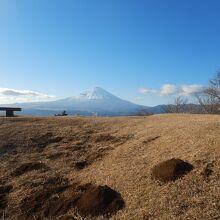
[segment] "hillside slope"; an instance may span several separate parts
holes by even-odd
[[[124,207],[106,218],[116,219],[220,219],[220,117],[207,115],[157,115],[145,117],[125,117],[109,118],[87,117],[34,117],[0,118],[0,193],[0,215],[8,219],[41,219],[43,215],[49,218],[67,219],[67,212],[71,216],[78,216],[70,219],[81,219],[77,213],[81,210],[70,201],[74,196],[76,186],[83,188],[87,184],[106,185],[120,193],[125,203]],[[190,173],[174,181],[165,183],[155,181],[151,176],[152,168],[159,163],[172,158],[179,158],[192,164],[194,168]],[[89,217],[84,218],[104,219],[100,216]]]

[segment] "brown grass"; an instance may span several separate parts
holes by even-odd
[[[4,203],[0,209],[0,216],[4,214],[7,219],[25,219],[24,210],[25,201],[30,201],[46,189],[49,189],[40,198],[45,198],[44,205],[48,203],[48,199],[69,198],[70,192],[75,187],[90,183],[102,186],[106,185],[119,192],[125,202],[125,208],[107,218],[114,219],[220,219],[220,116],[200,115],[156,115],[145,117],[127,117],[109,118],[87,117],[32,117],[0,118],[0,187],[10,187],[10,191],[0,197]],[[192,164],[194,168],[191,172],[176,180],[165,183],[155,181],[151,177],[152,169],[155,165],[172,158],[179,158]],[[60,213],[59,219],[71,219],[71,215],[76,219],[83,219],[77,212],[74,206],[69,205],[65,210],[66,214]],[[79,170],[76,166],[80,161],[84,164]],[[17,175],[12,174],[21,168],[25,168]],[[104,216],[90,218],[104,219]],[[37,164],[38,170],[33,166]],[[31,163],[31,167],[25,167]],[[36,216],[32,215],[32,220]]]

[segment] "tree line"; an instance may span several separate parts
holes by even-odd
[[[208,85],[203,88],[202,91],[198,92],[193,95],[195,100],[193,103],[189,103],[188,99],[185,98],[180,96],[175,98],[173,104],[167,105],[164,110],[165,113],[185,113],[216,114],[220,114],[220,68],[213,78],[209,81]]]

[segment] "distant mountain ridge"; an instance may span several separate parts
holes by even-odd
[[[93,89],[82,92],[79,96],[74,96],[54,101],[43,102],[21,103],[17,104],[23,109],[22,114],[41,115],[53,115],[59,113],[64,110],[70,115],[74,115],[76,114],[83,115],[114,116],[120,116],[135,115],[136,113],[147,109],[148,107],[136,104],[122,99],[118,97],[99,87],[94,87]]]

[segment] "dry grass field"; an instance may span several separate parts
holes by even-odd
[[[155,115],[146,117],[122,117],[114,118],[82,117],[22,117],[8,118],[0,117],[0,219],[111,219],[122,219],[126,220],[149,219],[220,219],[220,116],[204,115]],[[154,165],[173,158],[177,158],[192,164],[193,169],[185,175],[172,181],[164,182],[157,181],[151,176]],[[101,211],[107,207],[99,199],[103,192],[112,193],[105,185],[113,189],[118,200],[105,210],[113,212],[109,215]],[[99,211],[97,206],[101,207]]]

